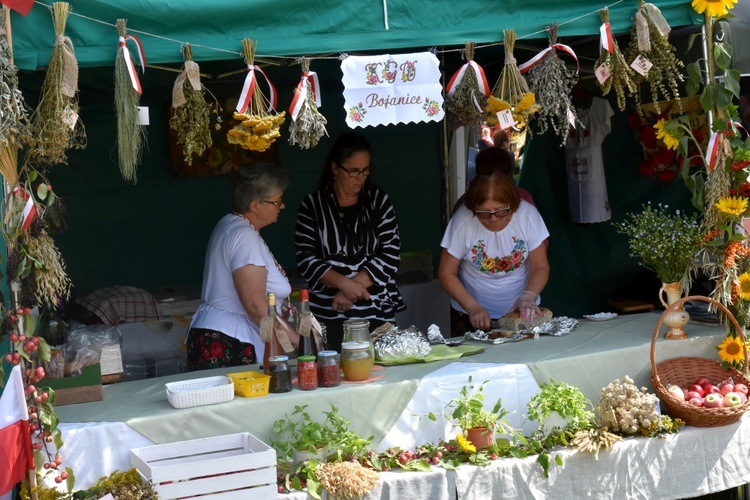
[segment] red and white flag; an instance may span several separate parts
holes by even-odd
[[[29,228],[35,217],[37,212],[36,205],[32,196],[29,194],[25,205],[22,214],[22,225],[20,229],[25,230]]]
[[[6,6],[11,9],[16,11],[25,16],[28,14],[34,3],[34,0],[0,0],[0,3]]]
[[[15,365],[12,370],[7,384],[0,398],[0,472],[0,496],[4,495],[25,478],[28,470],[35,468],[33,452],[31,445],[29,419],[25,398],[20,365]]]

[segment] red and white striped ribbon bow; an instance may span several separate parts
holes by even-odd
[[[521,64],[518,68],[522,74],[527,72],[539,63],[553,48],[561,50],[569,54],[575,59],[577,66],[576,74],[578,74],[580,67],[579,61],[575,53],[571,47],[561,43],[556,43],[541,51],[531,59],[525,63]]]
[[[264,77],[270,88],[269,101],[269,105],[268,112],[272,111],[277,106],[277,95],[276,90],[269,78],[259,66],[255,65],[248,65],[248,74],[246,77],[240,97],[237,104],[236,111],[239,113],[244,113],[248,108],[255,90],[256,76],[254,71],[257,71]]]
[[[453,93],[456,87],[463,79],[467,70],[470,68],[475,72],[478,81],[485,95],[489,97],[490,89],[484,71],[481,66],[472,60],[464,64],[452,77],[446,86],[446,90],[449,96]]]
[[[289,109],[289,113],[295,121],[301,109],[302,104],[307,97],[308,91],[312,91],[316,102],[317,107],[321,107],[320,88],[317,72],[303,72],[299,83],[296,89],[291,103]]]
[[[613,53],[614,49],[614,40],[611,29],[610,23],[606,22],[601,25],[600,30],[600,47],[608,52]]]
[[[133,88],[141,95],[142,91],[141,85],[134,64],[133,60],[127,47],[127,42],[133,40],[136,45],[142,73],[145,73],[145,66],[146,62],[145,55],[141,42],[135,35],[127,35],[123,37],[119,36],[119,47],[121,47]]]
[[[709,170],[713,170],[715,168],[715,164],[718,151],[719,143],[718,133],[714,132],[711,135],[706,151],[705,160]]]

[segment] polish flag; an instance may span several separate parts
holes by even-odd
[[[7,384],[0,398],[0,472],[0,497],[11,491],[16,484],[24,480],[28,470],[35,468],[33,452],[31,447],[30,430],[27,407],[25,399],[20,365],[15,365],[12,370]]]
[[[0,3],[6,6],[11,9],[16,11],[25,16],[28,14],[34,3],[34,0],[0,0]]]
[[[37,212],[36,205],[34,202],[33,196],[29,195],[23,210],[22,217],[22,224],[21,229],[25,230],[29,228],[35,217]]]

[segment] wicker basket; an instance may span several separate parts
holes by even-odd
[[[221,403],[231,401],[234,397],[234,387],[233,380],[227,376],[216,376],[184,381],[167,383],[165,384],[168,402],[174,407],[180,409]]]
[[[744,342],[744,332],[728,309],[717,301],[705,296],[689,296],[676,301],[666,309],[657,322],[652,338],[650,358],[652,369],[651,380],[656,393],[660,398],[671,416],[682,419],[688,425],[703,427],[712,427],[725,425],[738,421],[750,406],[750,401],[734,407],[710,408],[693,406],[672,396],[665,386],[672,384],[682,387],[690,386],[698,377],[705,376],[713,382],[732,377],[735,383],[741,383],[750,386],[750,381],[747,375],[748,363],[745,363],[744,373],[732,368],[725,370],[721,367],[721,361],[695,357],[678,357],[656,364],[655,349],[661,326],[668,313],[675,311],[686,302],[697,300],[708,302],[720,309],[733,324]],[[747,359],[747,349],[745,345],[745,359]]]

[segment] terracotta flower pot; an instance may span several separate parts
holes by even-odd
[[[476,428],[467,429],[467,439],[479,450],[483,449],[491,445],[495,440],[495,436],[493,431],[486,427],[474,427]]]

